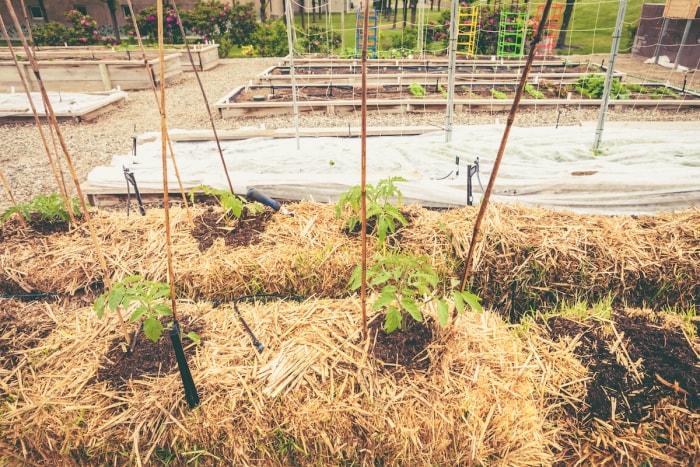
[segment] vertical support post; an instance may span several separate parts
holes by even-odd
[[[287,34],[289,47],[290,61],[290,75],[292,87],[293,115],[294,115],[295,135],[297,150],[300,150],[299,129],[299,120],[297,98],[296,82],[295,75],[294,60],[293,33],[294,25],[292,17],[292,5],[290,0],[287,0],[286,14],[287,26]]]
[[[594,146],[593,150],[598,150],[601,142],[603,129],[608,106],[616,59],[622,31],[622,27],[627,5],[627,0],[621,0],[619,6],[615,29],[614,31],[608,70],[607,70],[603,96],[595,135]]]
[[[680,59],[683,49],[691,28],[692,23],[693,19],[688,19],[685,27],[684,31],[675,60],[673,68],[674,71],[677,71]]]
[[[654,64],[658,64],[660,52],[661,52],[661,47],[663,44],[663,38],[665,35],[668,25],[668,18],[664,17],[663,20],[661,32],[658,39],[655,55],[655,59]]]
[[[457,45],[457,24],[459,20],[458,10],[460,2],[452,1],[451,10],[450,33],[449,41],[450,45],[448,51],[449,55],[448,78],[448,96],[446,112],[446,137],[445,142],[450,142],[452,138],[454,119],[455,76]]]

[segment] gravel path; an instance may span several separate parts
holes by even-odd
[[[79,123],[67,121],[60,124],[60,130],[65,140],[79,179],[83,181],[95,166],[109,165],[113,154],[127,154],[130,150],[134,126],[138,134],[160,131],[160,122],[153,90],[130,91],[127,101],[92,121]],[[38,131],[33,121],[29,123],[0,123],[0,168],[10,185],[17,202],[26,202],[39,195],[58,191]],[[166,114],[169,129],[212,129],[197,81],[190,72],[182,80],[166,87]],[[239,85],[253,79],[266,68],[280,63],[279,58],[256,58],[252,59],[227,59],[214,69],[200,74],[210,105]],[[556,110],[519,111],[514,124],[521,126],[554,125],[559,117],[559,125],[577,124],[582,121],[598,120],[598,110],[566,109],[559,114]],[[608,121],[698,121],[698,111],[668,112],[649,110],[609,111]],[[367,126],[433,125],[442,128],[445,123],[445,114],[422,114],[380,115],[368,113]],[[267,128],[294,128],[293,116],[285,115],[257,118],[240,118],[221,120],[213,108],[217,130],[263,125]],[[360,113],[348,116],[330,116],[323,114],[299,115],[299,125],[303,128],[360,126]],[[683,78],[694,77],[693,73],[682,74],[644,64],[634,56],[618,60],[616,69],[644,76],[651,69],[660,76],[682,84]],[[455,125],[493,123],[496,118],[504,118],[504,114],[496,115],[485,113],[459,113],[455,115]],[[4,189],[0,198],[0,211],[10,206],[10,200]],[[600,57],[594,57],[592,63],[600,63]]]

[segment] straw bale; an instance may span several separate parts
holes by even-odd
[[[470,275],[470,288],[489,306],[517,319],[531,309],[547,309],[576,300],[598,301],[610,296],[618,303],[659,309],[670,306],[684,308],[692,305],[700,293],[700,235],[694,227],[700,222],[700,211],[694,209],[651,216],[622,216],[582,215],[521,206],[492,204],[481,228],[482,238],[475,249],[474,268]],[[221,238],[205,251],[200,251],[183,208],[172,208],[174,266],[181,298],[214,299],[264,292],[303,296],[338,297],[347,296],[347,278],[361,259],[360,235],[343,232],[332,205],[303,202],[288,206],[296,215],[273,214],[256,243],[245,246],[227,246]],[[0,247],[0,287],[9,293],[28,292],[72,293],[101,284],[103,275],[86,225],[82,225],[66,234],[36,235],[13,235],[5,238]],[[113,280],[137,273],[156,281],[167,278],[167,260],[161,210],[151,209],[145,217],[117,212],[96,211],[93,222]],[[429,255],[445,289],[460,273],[471,240],[475,211],[472,207],[434,212],[416,206],[404,206],[404,212],[411,222],[388,239],[388,245],[409,254]],[[207,208],[198,206],[190,209],[194,221]],[[370,236],[369,252],[377,251],[376,240]]]
[[[286,465],[334,465],[350,462],[366,465],[383,462],[395,465],[459,464],[524,465],[549,465],[555,460],[552,447],[560,443],[555,421],[557,411],[544,402],[544,398],[556,398],[564,379],[581,379],[578,362],[542,353],[543,346],[534,341],[525,345],[495,313],[462,315],[453,325],[438,331],[427,353],[432,363],[427,370],[388,371],[371,355],[371,340],[360,339],[359,301],[317,299],[301,302],[240,303],[240,312],[266,349],[257,353],[231,305],[181,304],[180,311],[202,325],[202,341],[188,362],[202,401],[198,409],[187,410],[178,373],[133,379],[120,390],[94,378],[119,328],[112,317],[100,322],[87,307],[70,313],[54,310],[61,318],[54,331],[36,348],[23,351],[30,363],[17,371],[17,378],[7,383],[11,397],[5,397],[0,429],[7,444],[29,462],[96,462],[149,464],[159,455],[172,454],[180,463],[198,457],[206,463]],[[563,371],[551,371],[554,361]],[[3,450],[0,459],[11,459]]]

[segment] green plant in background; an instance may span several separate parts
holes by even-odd
[[[341,46],[341,35],[333,31],[328,31],[326,27],[315,25],[310,25],[305,34],[298,41],[298,47],[305,53],[330,53]]]
[[[384,244],[387,234],[395,232],[398,223],[403,226],[409,224],[397,207],[402,204],[402,193],[394,183],[406,181],[403,177],[392,177],[378,181],[377,186],[366,184],[367,221],[371,220],[375,223],[372,232],[377,234],[379,244]],[[361,223],[360,215],[362,194],[360,186],[355,186],[346,192],[342,193],[335,207],[337,220],[341,218],[347,205],[352,213],[344,219],[342,226],[353,232]],[[397,197],[397,206],[392,205],[389,200]]]
[[[626,86],[629,91],[647,95],[653,99],[659,99],[665,97],[677,98],[678,94],[672,89],[665,86],[655,86],[649,87],[636,83],[627,83]]]
[[[13,214],[18,213],[22,215],[28,221],[44,222],[49,223],[70,222],[70,214],[61,195],[57,193],[53,193],[48,195],[42,195],[35,198],[30,203],[19,204],[4,211],[0,218],[3,223]],[[69,200],[70,208],[75,216],[79,216],[81,205],[79,199],[75,198]]]
[[[507,95],[503,92],[499,91],[494,88],[491,88],[490,90],[492,97],[494,97],[496,99],[507,99]]]
[[[143,329],[145,336],[155,343],[161,337],[164,327],[160,320],[161,317],[174,315],[172,309],[165,301],[170,298],[170,287],[167,283],[148,281],[138,274],[127,277],[120,281],[113,283],[111,290],[103,293],[98,297],[93,306],[98,318],[102,319],[107,306],[113,313],[120,306],[127,311],[131,304],[136,304],[129,318],[129,322],[133,323],[143,319]],[[199,343],[199,337],[195,332],[191,332],[186,335],[194,342]]]
[[[407,329],[411,325],[404,320],[408,315],[417,322],[424,322],[424,317],[421,308],[429,302],[436,300],[438,323],[444,327],[447,323],[449,316],[449,304],[445,298],[436,299],[435,289],[438,287],[439,277],[433,268],[427,255],[419,256],[392,253],[387,255],[376,254],[373,265],[367,270],[366,278],[370,287],[382,287],[379,296],[372,306],[374,310],[385,309],[384,329],[388,334],[398,329]],[[479,298],[471,293],[455,291],[453,297],[456,310],[461,314],[465,309],[467,304],[477,311],[482,312]],[[361,265],[358,265],[352,273],[349,283],[349,288],[354,291],[361,287]]]
[[[224,212],[224,222],[228,225],[241,218],[244,213],[253,217],[263,211],[263,206],[259,203],[249,201],[243,197],[230,192],[229,190],[216,189],[203,185],[191,189],[189,193],[191,203],[194,203],[194,198],[197,190],[201,190],[205,195],[212,196],[218,201]]]
[[[286,24],[283,19],[277,19],[267,22],[258,24],[256,31],[250,35],[250,43],[253,47],[256,56],[263,57],[285,57],[289,52]]]
[[[589,74],[578,79],[575,88],[582,96],[595,99],[599,99],[603,97],[605,84],[605,76],[593,74]],[[612,80],[610,91],[610,97],[613,99],[627,99],[630,95],[630,91],[617,77]]]
[[[526,84],[525,87],[525,91],[531,96],[536,99],[541,99],[545,98],[545,96],[543,92],[537,89],[532,85],[530,84]]]
[[[414,96],[418,98],[422,98],[424,97],[426,92],[424,87],[420,84],[414,82],[409,85],[409,92]]]

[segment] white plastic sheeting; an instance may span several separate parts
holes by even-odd
[[[700,122],[642,123],[607,123],[599,155],[592,151],[594,125],[591,121],[580,126],[557,127],[512,128],[492,196],[492,201],[565,209],[580,213],[641,214],[688,208],[700,204]],[[464,206],[467,202],[467,165],[479,159],[479,177],[472,177],[475,204],[479,202],[482,186],[486,187],[504,130],[503,124],[454,127],[453,140],[446,144],[443,130],[420,135],[367,137],[367,175],[369,184],[391,176],[403,176],[407,181],[398,184],[406,202],[430,206]],[[324,137],[301,139],[301,149],[297,151],[294,139],[258,138],[221,142],[235,193],[243,194],[252,186],[274,198],[291,199],[310,199],[322,202],[334,202],[342,192],[360,183],[360,138]],[[139,189],[162,189],[161,143],[156,133],[155,140],[138,146],[136,158],[129,153],[113,157],[112,166],[95,168],[88,176],[88,186],[101,189],[114,188],[115,192],[127,190],[122,167],[127,167],[134,173]],[[186,189],[202,184],[224,189],[228,187],[215,141],[173,142],[176,161]],[[172,193],[179,191],[172,167],[169,178]],[[459,176],[455,160],[456,156],[460,157]]]

